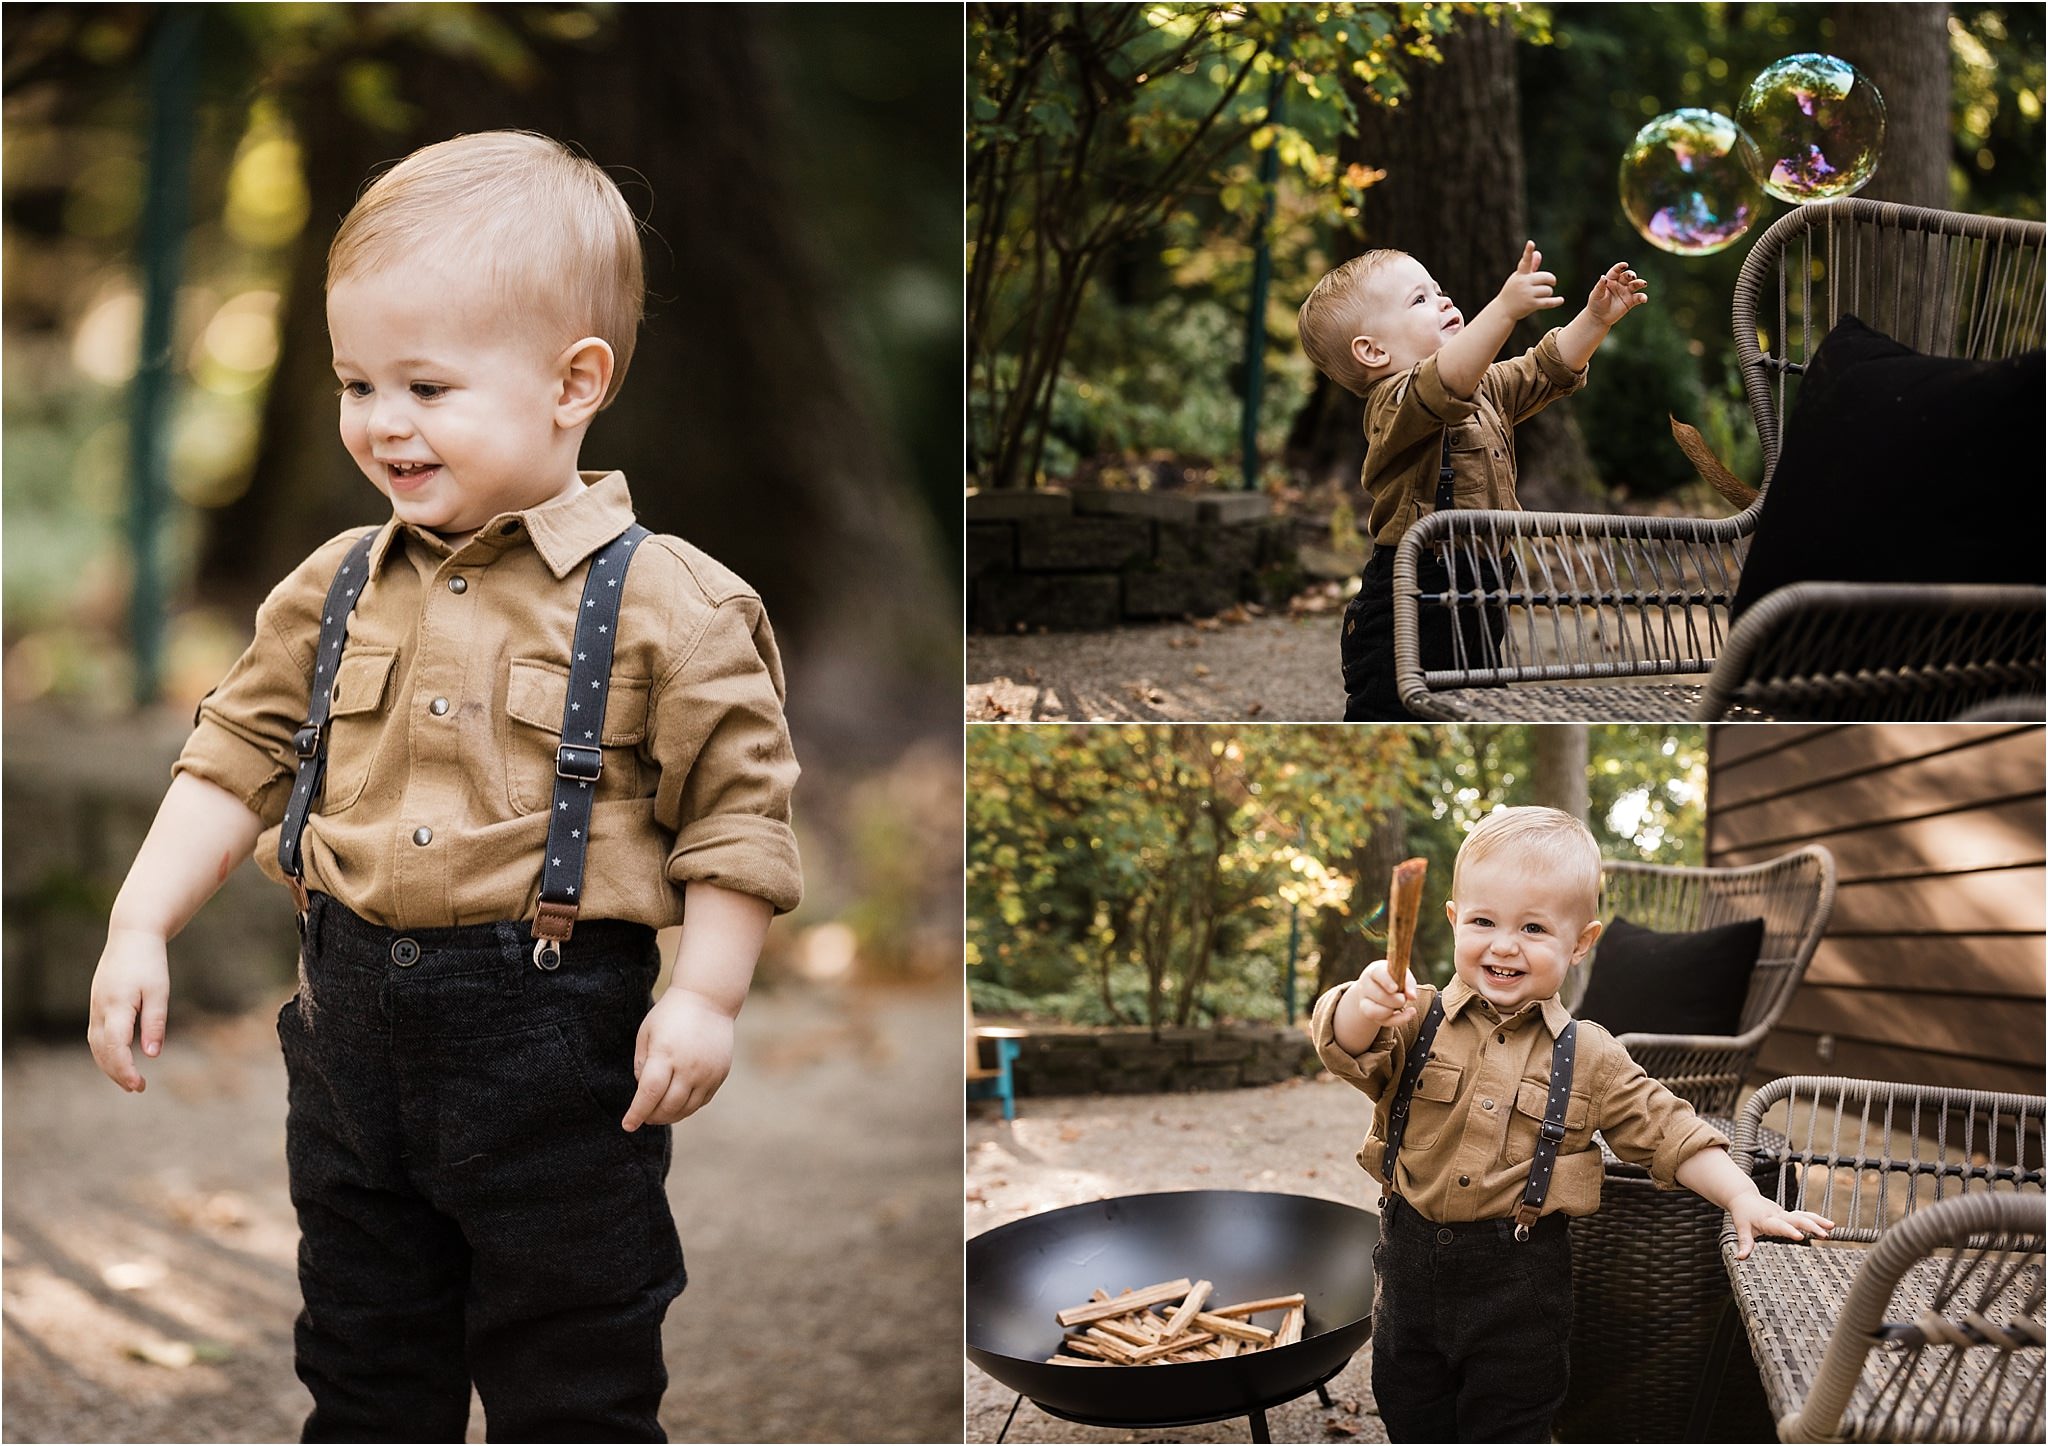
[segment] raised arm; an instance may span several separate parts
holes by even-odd
[[[188,771],[175,777],[113,905],[106,944],[91,985],[87,1039],[99,1068],[124,1089],[139,1093],[147,1086],[131,1054],[138,1023],[144,1056],[159,1055],[166,1035],[169,984],[166,946],[250,853],[263,825],[257,814],[234,795]]]
[[[1448,392],[1461,398],[1473,397],[1486,371],[1508,339],[1516,322],[1536,312],[1564,305],[1564,299],[1554,295],[1555,275],[1541,269],[1541,254],[1531,239],[1498,295],[1460,329],[1437,353],[1437,374]]]

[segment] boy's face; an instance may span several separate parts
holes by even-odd
[[[1508,848],[1463,865],[1458,869],[1458,897],[1445,907],[1454,929],[1454,962],[1457,976],[1505,1015],[1557,994],[1570,967],[1584,957],[1598,937],[1602,926],[1590,917],[1586,881]]]
[[[1394,258],[1368,278],[1363,297],[1362,335],[1352,341],[1352,357],[1374,375],[1403,371],[1435,353],[1463,326],[1463,315],[1437,285],[1425,267],[1409,255]]]
[[[402,520],[435,532],[470,533],[498,514],[531,508],[569,491],[576,483],[573,445],[565,461],[557,415],[564,393],[559,361],[533,333],[507,317],[482,285],[427,266],[405,265],[347,277],[330,286],[327,309],[336,375],[341,383],[340,434],[352,457]]]

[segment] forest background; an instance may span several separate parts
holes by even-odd
[[[1449,927],[1442,913],[1457,847],[1474,822],[1501,804],[1546,803],[1587,819],[1605,856],[1679,866],[1703,864],[1707,781],[1705,735],[1700,727],[1451,724],[1426,727],[1204,726],[978,727],[967,730],[967,960],[976,1010],[1087,1025],[1202,1026],[1235,1020],[1284,1020],[1385,952],[1385,894],[1393,865],[1408,856],[1431,862],[1413,964],[1423,980],[1449,982]]]
[[[1285,502],[1327,512],[1337,549],[1356,548],[1354,493],[1363,447],[1357,399],[1316,377],[1296,343],[1295,308],[1321,273],[1372,245],[1412,250],[1469,313],[1496,292],[1528,236],[1536,239],[1567,300],[1582,297],[1599,271],[1624,258],[1648,279],[1652,302],[1606,340],[1593,371],[1628,384],[1598,386],[1520,428],[1521,495],[1526,506],[1727,513],[1672,444],[1666,415],[1695,424],[1737,475],[1754,483],[1761,464],[1735,370],[1728,305],[1748,245],[1786,208],[1776,201],[1744,240],[1709,258],[1658,252],[1631,229],[1617,202],[1618,162],[1638,127],[1660,112],[1691,105],[1732,114],[1748,80],[1769,63],[1799,51],[1826,50],[1860,66],[1885,98],[1890,122],[1881,165],[1862,196],[2013,217],[2042,217],[2043,7],[1969,4],[1358,4],[1051,7],[971,4],[968,199],[969,486],[1260,486]],[[1532,317],[1510,347],[1531,345],[1547,322]],[[1248,396],[1257,417],[1253,438],[1240,431]]]

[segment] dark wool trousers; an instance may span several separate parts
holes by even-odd
[[[664,1184],[671,1151],[667,1127],[619,1128],[636,1088],[632,1055],[659,962],[651,929],[607,920],[579,923],[556,971],[535,967],[527,925],[511,923],[399,933],[367,923],[331,899],[315,894],[305,929],[302,994],[281,1009],[277,1024],[290,1079],[286,1153],[302,1237],[298,1261],[304,1300],[295,1335],[297,1371],[314,1399],[305,1441],[463,1441],[474,1381],[493,1441],[663,1441],[656,1414],[667,1379],[661,1351],[661,1320],[686,1278]]]
[[[1391,1442],[1548,1442],[1552,1418],[1565,1397],[1572,1312],[1571,1246],[1566,1217],[1558,1213],[1541,1218],[1525,1242],[1514,1241],[1510,1222],[1488,1221],[1445,1226],[1426,1220],[1403,1202],[1390,1205],[1375,1249],[1376,1287],[1372,1334],[1372,1388]]]
[[[1393,576],[1396,547],[1377,546],[1361,576],[1361,589],[1344,610],[1341,639],[1342,674],[1347,697],[1344,721],[1415,721],[1398,696],[1395,673]],[[1497,658],[1503,623],[1496,608],[1482,612],[1468,607],[1459,611],[1456,622],[1464,638],[1464,666],[1480,666]],[[1446,608],[1423,607],[1419,621],[1419,654],[1424,670],[1444,670],[1460,665],[1453,647],[1452,618]],[[1424,593],[1449,591],[1449,571],[1437,556],[1427,552],[1418,560],[1417,585]],[[1483,562],[1475,580],[1462,565],[1459,578],[1463,589],[1499,587],[1498,570],[1492,562]]]

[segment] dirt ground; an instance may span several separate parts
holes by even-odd
[[[1187,1189],[1248,1189],[1312,1195],[1377,1209],[1378,1187],[1352,1157],[1370,1122],[1370,1103],[1355,1091],[1328,1075],[1257,1089],[1165,1095],[1023,1099],[1015,1122],[1005,1124],[993,1104],[971,1105],[967,1134],[966,1232],[969,1237],[1023,1216],[1109,1196]],[[1327,1388],[1335,1405],[1324,1409],[1312,1394],[1267,1412],[1274,1442],[1386,1441],[1370,1391],[1370,1345]],[[1080,1426],[1046,1414],[1027,1401],[1017,1411],[1007,1442],[1240,1442],[1249,1438],[1243,1417],[1167,1433],[1116,1431]],[[995,1441],[1017,1396],[971,1365],[966,1365],[966,1441]]]
[[[710,1108],[678,1128],[670,1189],[692,1281],[668,1316],[666,1430],[679,1441],[949,1441],[959,1433],[959,1008],[957,990],[794,986],[757,994],[741,1018],[736,1070]],[[174,1022],[165,1056],[145,1066],[149,1091],[126,1097],[98,1074],[83,1043],[19,1045],[5,1058],[5,1439],[11,1441],[295,1441],[309,1401],[291,1370],[297,1234],[283,1167],[284,1077],[269,1012],[213,1022]],[[483,1440],[481,1411],[473,1409],[469,1440]]]
[[[1297,615],[1268,614],[1237,623],[1135,625],[1104,632],[969,636],[966,643],[965,717],[970,721],[1334,721],[1342,718],[1345,701],[1339,662],[1338,611]]]

